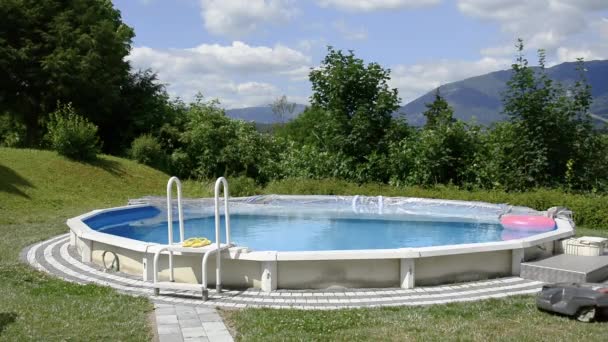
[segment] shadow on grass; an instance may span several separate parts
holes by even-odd
[[[30,199],[28,195],[18,188],[20,187],[34,187],[31,183],[17,173],[13,170],[1,164],[0,165],[0,191],[18,195],[25,198]]]
[[[8,325],[15,322],[17,317],[17,314],[13,312],[0,312],[0,335]]]
[[[93,161],[88,163],[88,164],[93,166],[98,167],[113,175],[118,176],[122,176],[126,174],[125,170],[124,170],[122,165],[119,162],[103,158],[97,158],[97,159]]]

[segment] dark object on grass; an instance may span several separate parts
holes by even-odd
[[[537,307],[542,310],[561,314],[573,317],[582,322],[590,322],[601,316],[608,317],[608,284],[584,283],[557,283],[544,286],[536,299]]]

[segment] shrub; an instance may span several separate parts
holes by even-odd
[[[187,178],[191,177],[192,172],[193,168],[193,164],[192,160],[188,154],[182,150],[178,149],[171,154],[169,158],[169,170],[171,174],[179,177],[180,178]]]
[[[133,140],[130,152],[131,158],[142,164],[161,169],[164,167],[166,159],[166,155],[157,139],[149,134],[144,134]]]
[[[71,159],[86,161],[91,161],[96,159],[97,155],[100,151],[100,143],[97,134],[98,129],[96,125],[90,122],[85,118],[76,114],[70,103],[66,105],[59,105],[56,111],[50,114],[47,126],[48,132],[45,139],[50,143],[51,147],[60,154]]]
[[[230,195],[235,197],[246,196],[251,196],[257,194],[261,192],[259,188],[254,179],[248,177],[242,176],[234,177],[228,179],[230,186]]]
[[[0,114],[0,146],[5,147],[23,147],[25,140],[26,129],[24,125],[16,120],[6,113],[4,114]]]
[[[257,132],[254,124],[238,120],[233,120],[227,117],[217,101],[203,102],[200,97],[196,102],[190,105],[187,112],[187,122],[179,140],[183,146],[182,151],[188,155],[192,165],[187,175],[192,178],[208,179],[223,176],[235,176],[242,175],[260,180],[260,167],[264,167],[265,163],[272,158],[271,139]]]

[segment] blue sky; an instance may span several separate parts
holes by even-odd
[[[608,59],[608,0],[266,0],[117,0],[113,2],[121,12],[124,21],[135,29],[136,35],[129,60],[135,68],[150,68],[156,72],[172,96],[190,100],[199,90],[208,98],[218,98],[225,107],[233,108],[267,104],[283,94],[296,103],[306,103],[311,90],[307,75],[310,68],[318,66],[329,44],[343,50],[353,49],[356,55],[368,62],[377,62],[392,70],[391,86],[398,88],[404,104],[442,84],[509,67],[514,56],[514,43],[518,36],[524,38],[531,53],[540,47],[547,50],[551,65],[581,57],[588,59]]]

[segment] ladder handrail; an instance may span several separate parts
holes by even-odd
[[[225,221],[226,235],[226,244],[230,246],[230,221],[228,205],[229,195],[229,189],[227,180],[223,177],[221,177],[216,180],[214,192],[215,226],[216,242],[217,246],[216,261],[216,290],[219,294],[221,290],[221,248],[220,225],[219,198],[220,186],[223,186],[224,198]]]
[[[169,180],[167,184],[167,202],[168,234],[168,242],[170,245],[173,244],[173,221],[172,198],[172,186],[175,182],[177,189],[177,193],[178,215],[180,235],[180,243],[184,242],[184,223],[182,203],[182,186],[181,182],[178,177],[173,176]]]
[[[207,262],[211,254],[216,253],[216,289],[217,293],[221,293],[221,251],[231,248],[230,237],[230,221],[228,201],[229,201],[229,189],[227,180],[223,177],[219,177],[215,183],[214,198],[215,224],[215,231],[217,248],[205,251],[201,265],[202,271],[202,282],[201,286],[204,300],[208,298],[207,284],[208,280],[206,268]],[[153,270],[154,274],[153,279],[155,285],[154,289],[155,295],[159,294],[158,280],[159,264],[159,258],[161,254],[166,251],[169,257],[170,281],[174,281],[173,256],[172,246],[177,247],[173,244],[172,199],[172,186],[175,182],[177,189],[178,210],[180,230],[180,242],[184,242],[184,232],[182,202],[182,189],[180,180],[176,177],[171,177],[168,182],[167,187],[167,208],[169,243],[156,250],[153,261]],[[221,186],[223,187],[224,197],[224,209],[226,236],[226,244],[221,246],[220,221],[220,210],[219,195]]]
[[[172,196],[172,188],[173,184],[176,184],[177,190],[178,218],[179,222],[180,239],[180,243],[183,243],[184,239],[184,224],[183,220],[182,197],[182,187],[181,182],[178,177],[173,176],[169,180],[167,184],[167,215],[168,237],[168,245],[173,245],[173,219]],[[173,251],[169,251],[169,261],[170,277],[170,281],[174,281],[173,255]]]

